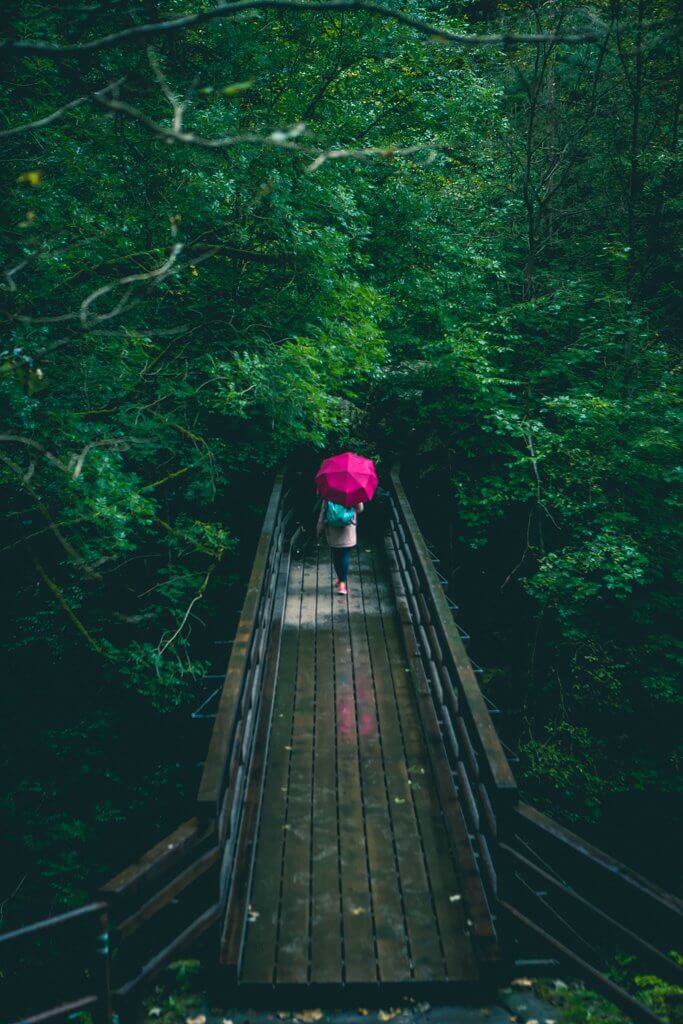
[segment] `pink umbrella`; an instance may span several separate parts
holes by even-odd
[[[374,464],[371,460],[350,452],[345,453],[325,459],[315,477],[318,494],[325,498],[348,507],[354,506],[360,502],[372,500],[378,481]]]

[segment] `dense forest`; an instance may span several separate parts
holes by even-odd
[[[2,57],[1,397],[2,595],[4,632],[2,832],[9,855],[0,892],[1,926],[11,926],[76,903],[179,820],[196,784],[199,726],[190,716],[208,693],[215,638],[230,638],[272,474],[285,461],[314,466],[325,453],[351,448],[374,458],[384,471],[397,458],[422,525],[441,555],[489,695],[504,710],[522,789],[534,802],[669,886],[675,886],[675,830],[680,827],[680,537],[681,111],[683,88],[680,16],[675,0],[454,0],[407,0],[404,4],[246,2],[212,10],[208,2],[5,0]]]

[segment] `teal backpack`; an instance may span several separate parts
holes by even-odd
[[[337,528],[346,526],[352,524],[355,514],[355,509],[346,507],[335,502],[327,501],[326,514],[326,521],[328,526]]]

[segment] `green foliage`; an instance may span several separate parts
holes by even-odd
[[[382,457],[399,453],[418,494],[428,494],[453,562],[487,578],[475,600],[498,608],[498,639],[486,657],[500,695],[523,721],[524,784],[532,797],[570,819],[599,819],[606,800],[633,790],[665,796],[674,789],[681,654],[677,639],[681,574],[678,515],[680,407],[676,342],[680,318],[678,50],[659,42],[638,62],[638,17],[667,20],[675,11],[669,0],[621,4],[622,44],[464,49],[424,41],[403,25],[349,13],[322,17],[267,11],[154,37],[149,48],[115,47],[78,61],[29,58],[3,70],[4,128],[28,123],[121,78],[113,96],[141,117],[88,100],[44,128],[4,138],[0,313],[4,329],[0,363],[3,596],[15,684],[6,695],[6,764],[15,793],[2,804],[19,851],[34,841],[34,873],[53,876],[57,902],[74,902],[97,873],[92,842],[129,811],[124,785],[112,792],[104,763],[131,722],[189,711],[208,662],[200,641],[206,622],[225,621],[246,573],[269,479],[278,462],[338,446],[365,446]],[[67,41],[93,38],[152,18],[153,4],[69,8],[43,0],[9,6],[9,35]],[[459,31],[501,21],[515,30],[565,28],[579,15],[562,4],[440,7],[411,0],[405,10]],[[20,738],[33,714],[35,751],[75,736],[69,769],[56,774],[43,844],[34,840],[45,809],[21,795],[44,783],[40,757],[23,758]],[[254,136],[258,141],[211,148],[158,137],[144,120],[171,129],[174,97],[184,131],[209,140]],[[295,145],[321,149],[376,148],[372,159],[330,157],[311,171],[311,154]],[[148,764],[140,805],[167,786]],[[91,811],[80,817],[65,792],[79,785]],[[186,12],[182,0],[168,0],[163,17]],[[69,679],[66,712],[52,692]],[[474,575],[457,581],[466,594],[477,591]]]
[[[558,988],[557,984],[548,979],[539,979],[533,986],[541,997],[549,1000],[557,1006],[557,1024],[584,1024],[589,1021],[599,1024],[626,1024],[629,1019],[607,1000],[579,984],[564,985]],[[650,975],[635,975],[631,986],[634,995],[668,1024],[679,1024],[683,1017],[683,989]],[[624,975],[625,963],[616,963],[611,972],[622,984],[625,980]],[[680,962],[680,955],[673,953],[673,958]]]

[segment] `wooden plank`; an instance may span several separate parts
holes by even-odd
[[[118,941],[122,941],[135,932],[144,924],[167,906],[200,876],[214,867],[219,859],[219,847],[214,847],[193,861],[164,887],[132,914],[120,923],[115,930]]]
[[[98,1022],[110,1021],[110,962],[108,952],[109,925],[107,903],[95,902],[5,933],[0,938],[0,954],[3,982],[2,1020],[9,1022],[20,1018],[22,1022],[66,1019],[68,1015],[88,1006],[93,1008],[94,1020]],[[40,961],[49,956],[45,978],[37,971],[33,960]]]
[[[196,817],[185,822],[143,854],[139,860],[123,870],[101,888],[100,892],[110,905],[112,912],[119,919],[141,902],[146,900],[166,877],[194,859],[213,842],[216,831],[213,825],[201,826]]]
[[[407,931],[398,871],[398,863],[391,807],[386,778],[387,770],[396,771],[395,750],[390,751],[391,763],[387,767],[377,706],[372,662],[368,640],[361,572],[353,572],[348,601],[362,790],[376,946],[380,982],[409,980],[411,973]],[[360,569],[355,552],[351,564],[356,571]],[[401,749],[400,754],[405,772],[404,754]]]
[[[8,956],[20,952],[25,945],[30,945],[34,939],[44,933],[57,930],[60,943],[67,942],[74,944],[80,931],[84,938],[92,936],[91,929],[99,919],[100,914],[107,909],[107,904],[101,901],[91,903],[67,912],[48,918],[0,935],[0,948],[5,947],[2,954]]]
[[[81,998],[46,1009],[28,1016],[22,1016],[11,1024],[45,1024],[52,1021],[65,1021],[74,1014],[89,1010],[94,1014],[98,1008],[98,997],[94,995],[86,995]]]
[[[302,594],[303,562],[292,561],[283,624],[281,653],[277,677],[274,708],[269,744],[263,801],[260,815],[251,894],[249,898],[243,957],[239,971],[240,981],[272,983],[275,969],[281,877],[289,755],[285,748],[290,745],[295,689],[295,678],[299,636],[299,624]]]
[[[335,594],[332,609],[337,741],[338,808],[340,843],[340,859],[345,983],[377,981],[376,953],[367,862],[367,844],[362,805],[357,726],[347,599]]]
[[[292,733],[289,743],[289,766],[286,819],[284,826],[283,883],[278,928],[276,982],[306,984],[309,972],[309,950],[311,823],[312,810],[314,702],[315,634],[317,595],[317,560],[313,557],[305,563],[299,630],[299,650],[296,674],[296,689]]]
[[[431,915],[432,943],[438,943],[439,973],[454,980],[474,980],[477,976],[471,943],[467,932],[466,913],[462,901],[450,897],[461,895],[461,886],[450,848],[433,782],[431,768],[410,683],[410,674],[403,649],[388,581],[382,573],[378,553],[368,560],[365,572],[369,594],[367,604],[374,588],[373,603],[377,610],[377,641],[372,648],[377,657],[376,675],[382,656],[391,698],[387,703],[385,714],[386,724],[398,734],[414,736],[410,783],[407,789],[407,806],[411,808],[418,833],[418,848],[426,878],[426,890],[421,901],[422,909],[429,900]],[[413,921],[409,913],[409,928]]]
[[[318,568],[318,602],[316,616],[316,680],[314,782],[312,838],[311,939],[311,983],[341,983],[343,974],[339,847],[337,810],[336,755],[336,728],[332,623],[332,602],[336,597],[332,592],[332,571],[329,557],[321,557]]]
[[[172,939],[168,944],[143,966],[139,972],[131,979],[114,991],[115,1009],[120,1010],[120,1002],[138,994],[143,986],[147,985],[152,978],[183,949],[193,942],[219,919],[221,912],[221,905],[217,903],[207,908],[179,934]]]
[[[421,765],[424,754],[420,733],[413,720],[402,723],[398,714],[392,676],[385,644],[380,610],[373,576],[368,576],[367,565],[361,562],[364,606],[372,661],[379,721],[386,764],[385,768],[387,793],[391,814],[399,876],[412,964],[412,977],[420,982],[445,978],[444,958],[439,936],[417,818],[415,813],[412,787],[415,778],[421,778]]]

